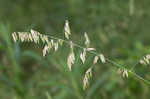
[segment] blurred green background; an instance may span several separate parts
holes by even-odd
[[[57,53],[51,52],[45,57],[42,57],[42,49],[43,45],[37,45],[29,43],[15,43],[12,41],[11,32],[28,31],[32,28],[42,33],[55,36],[60,38],[64,37],[63,29],[65,20],[69,20],[72,33],[71,37],[74,42],[83,46],[84,46],[84,38],[83,33],[87,32],[91,41],[91,47],[95,47],[99,53],[103,53],[107,57],[116,62],[129,69],[136,64],[137,64],[133,71],[145,79],[150,80],[150,67],[138,64],[139,59],[144,55],[150,53],[150,5],[150,0],[0,0],[0,99],[149,99],[150,95],[150,85],[144,84],[144,82],[129,74],[129,79],[123,78],[117,74],[117,69],[111,63],[102,64],[99,62],[95,67],[93,71],[93,76],[90,82],[90,86],[84,91],[82,88],[82,81],[85,72],[92,64],[93,55],[89,54],[85,64],[83,65],[79,59],[80,49],[76,48],[76,61],[72,72],[68,71],[66,62],[69,51],[68,46],[66,45],[60,48]]]

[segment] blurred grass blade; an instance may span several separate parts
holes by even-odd
[[[91,86],[90,90],[87,95],[87,98],[90,99],[91,99],[91,98],[96,92],[101,86],[102,88],[102,85],[105,81],[106,80],[109,78],[110,74],[110,72],[107,72],[105,73],[96,81],[94,85]]]
[[[52,99],[51,95],[47,92],[46,91],[46,95],[47,99]]]

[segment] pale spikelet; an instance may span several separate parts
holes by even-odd
[[[64,28],[65,36],[68,40],[69,38],[69,37],[71,34],[69,23],[68,19],[67,21],[66,19]]]
[[[149,54],[145,56],[140,60],[140,64],[147,65],[149,65],[150,63],[150,54]]]
[[[106,62],[105,58],[103,54],[100,54],[99,56],[101,60],[102,63],[105,63]]]
[[[72,65],[73,65],[75,60],[75,56],[73,51],[72,50],[67,59],[67,64],[70,71],[72,70]]]
[[[15,43],[18,39],[18,37],[15,31],[14,33],[12,33],[13,40]]]
[[[117,72],[119,74],[123,76],[121,77],[127,77],[128,79],[128,70],[127,69],[123,69],[119,68]]]
[[[82,53],[81,51],[80,58],[83,64],[85,63],[86,55],[86,49],[84,48]]]
[[[83,81],[83,89],[85,90],[89,84],[89,80],[92,76],[92,68],[90,68],[86,71]]]
[[[40,33],[32,29],[30,31],[32,35],[33,40],[35,43],[39,43],[40,37]]]
[[[88,36],[86,32],[84,34],[85,39],[85,43],[86,47],[89,47],[90,43],[90,41]]]
[[[58,40],[58,41],[60,45],[61,46],[62,46],[64,41],[61,39]]]
[[[94,59],[93,64],[96,64],[99,58],[99,56],[95,56]]]
[[[43,56],[46,56],[46,54],[48,50],[48,45],[44,45],[46,46],[43,48]]]
[[[59,46],[57,41],[55,44],[54,42],[54,50],[57,51]]]
[[[50,40],[52,47],[54,44],[54,40],[52,38],[51,41]]]
[[[88,77],[88,78],[92,77],[92,68],[89,68],[86,72],[86,73]]]
[[[50,50],[52,47],[52,46],[51,42],[48,42],[47,45],[44,46],[43,51],[43,56],[47,56],[46,55]]]
[[[83,89],[85,90],[89,84],[89,82],[87,76],[85,76],[83,80]]]
[[[75,55],[73,51],[73,44],[71,40],[70,43],[69,42],[71,51],[67,59],[67,64],[70,71],[72,70],[72,66],[74,63],[75,59]]]
[[[126,69],[124,69],[123,73],[123,77],[127,77],[128,79],[128,70]]]
[[[93,48],[87,48],[87,51],[95,51],[97,49]]]

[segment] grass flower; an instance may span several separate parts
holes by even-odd
[[[57,51],[60,45],[62,46],[64,42],[67,44],[69,44],[71,50],[67,58],[67,65],[70,71],[72,71],[72,66],[75,62],[75,54],[73,48],[74,50],[74,46],[82,49],[82,52],[80,54],[80,58],[83,64],[85,63],[86,57],[87,52],[91,53],[95,55],[93,62],[93,65],[94,65],[99,61],[97,60],[101,60],[102,63],[106,63],[106,61],[118,67],[120,67],[120,65],[113,61],[108,59],[109,58],[105,58],[103,54],[96,53],[96,52],[95,48],[89,48],[90,42],[89,38],[86,32],[84,34],[85,40],[84,44],[85,42],[86,47],[83,47],[79,45],[74,43],[70,40],[69,41],[69,37],[71,34],[69,24],[70,23],[66,20],[64,28],[65,34],[65,36],[67,40],[60,39],[52,36],[42,34],[32,29],[31,30],[30,32],[16,32],[12,33],[12,35],[14,42],[17,42],[18,40],[22,42],[32,42],[36,44],[39,44],[40,40],[44,45],[44,47],[42,52],[44,57],[45,56],[46,56],[52,48],[54,48],[54,51]],[[86,89],[89,84],[89,80],[92,76],[92,70],[93,66],[92,65],[85,73],[83,80],[83,89]],[[124,77],[128,77],[128,72],[132,73],[133,75],[137,77],[137,78],[142,80],[150,85],[150,82],[144,79],[135,73],[130,70],[130,71],[125,68],[119,68],[119,73]],[[146,65],[150,64],[150,55],[148,54],[140,60],[140,63]]]
[[[68,40],[69,38],[69,37],[71,34],[69,23],[68,19],[67,21],[66,19],[64,28],[65,34],[65,36]]]
[[[83,64],[85,63],[86,55],[86,49],[84,48],[82,53],[81,51],[80,58]]]
[[[149,54],[145,56],[140,60],[140,64],[147,65],[149,65],[150,63],[150,54]]]
[[[84,34],[85,39],[85,43],[86,47],[89,47],[90,43],[90,41],[88,36],[86,32]]]
[[[92,68],[89,68],[86,72],[84,77],[83,80],[83,89],[85,90],[89,84],[89,80],[92,76]]]

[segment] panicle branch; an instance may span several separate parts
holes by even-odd
[[[135,73],[130,70],[127,69],[113,61],[112,61],[107,58],[106,59],[102,53],[101,54],[97,53],[95,48],[88,47],[90,46],[90,41],[88,36],[86,32],[84,33],[85,41],[84,43],[86,47],[83,47],[77,44],[72,42],[69,38],[71,34],[70,28],[68,20],[65,21],[64,31],[65,37],[68,40],[65,40],[52,36],[42,34],[32,29],[31,30],[30,32],[16,32],[12,33],[13,41],[15,42],[19,41],[24,42],[32,42],[36,44],[39,44],[41,41],[44,45],[44,47],[42,52],[44,57],[49,53],[52,48],[56,51],[58,50],[59,46],[63,46],[63,44],[64,42],[70,45],[70,49],[71,49],[69,54],[67,58],[67,65],[70,71],[72,71],[72,67],[75,62],[75,59],[74,46],[82,49],[82,52],[80,53],[80,57],[82,64],[84,64],[86,60],[86,58],[87,52],[91,53],[95,56],[93,60],[93,66],[90,67],[85,73],[83,80],[83,89],[86,89],[89,84],[89,80],[92,76],[92,71],[93,67],[98,61],[99,59],[102,63],[106,63],[106,61],[118,67],[119,67],[118,72],[120,74],[124,77],[128,77],[128,74],[129,72],[139,79],[145,81],[143,82],[147,82],[150,86],[150,82],[149,81],[144,79]],[[150,64],[150,55],[148,54],[140,60],[140,63],[146,65]]]

